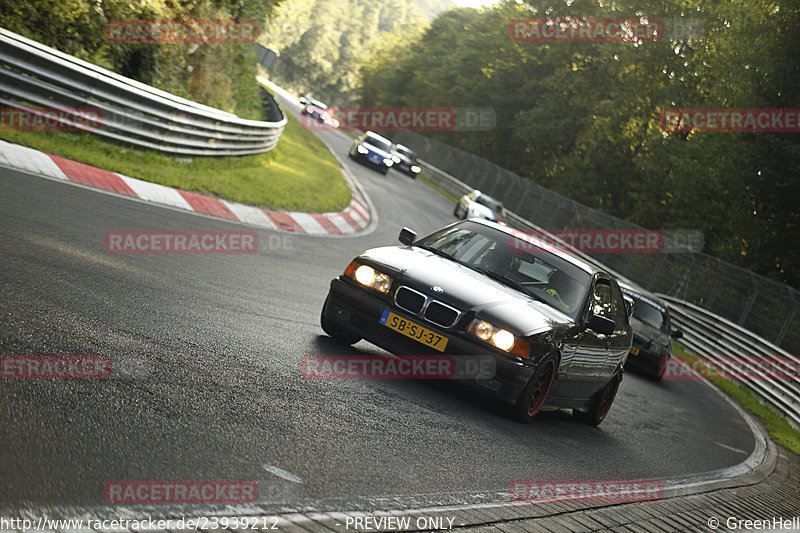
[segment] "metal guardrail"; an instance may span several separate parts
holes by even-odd
[[[747,270],[702,252],[688,253],[674,251],[669,253],[637,254],[591,254],[605,265],[613,268],[649,291],[668,294],[681,300],[691,302],[727,319],[792,353],[800,353],[800,291],[788,285]],[[640,226],[590,207],[552,191],[476,155],[412,131],[397,131],[391,138],[409,147],[430,164],[454,176],[468,186],[485,192],[504,203],[513,212],[545,228],[620,229],[642,229]]]
[[[794,356],[779,347],[730,321],[693,304],[667,295],[659,294],[668,304],[673,321],[685,333],[682,342],[704,359],[717,367],[730,367],[731,362],[750,363],[747,368],[755,370],[747,373],[748,379],[743,382],[761,398],[785,415],[795,427],[800,427],[800,375],[779,380],[759,366],[759,362],[781,360],[792,363],[793,368],[800,368],[800,358]],[[471,191],[472,187],[425,161],[419,161],[424,170],[423,177],[449,193],[459,197]],[[572,253],[591,264],[599,267],[625,281],[632,283],[626,277],[580,251],[572,249]],[[511,226],[520,229],[545,230],[510,211],[508,218]]]
[[[626,280],[624,276],[588,255],[574,248],[568,243],[558,238],[545,229],[506,209],[508,222],[510,227],[524,231],[534,231],[538,234],[547,235],[562,246],[572,254],[580,258],[589,264],[597,267],[621,279]],[[423,160],[419,160],[421,166],[425,172],[422,173],[424,179],[427,179],[442,189],[455,196],[460,197],[474,189],[451,175]]]
[[[729,321],[693,304],[665,295],[658,295],[668,303],[672,320],[683,332],[685,337],[680,341],[710,363],[712,368],[724,369],[735,374],[738,365],[745,369],[743,383],[765,401],[786,415],[795,427],[800,427],[800,379],[797,375],[776,378],[781,372],[771,369],[771,363],[776,363],[776,369],[781,371],[792,368],[800,368],[800,358],[796,357],[767,341]]]
[[[4,29],[0,28],[0,105],[22,109],[51,108],[94,108],[101,114],[100,127],[74,126],[80,129],[136,146],[178,155],[201,156],[223,156],[246,155],[267,152],[276,146],[287,121],[285,116],[274,122],[243,119],[233,114],[184,99],[117,74]]]

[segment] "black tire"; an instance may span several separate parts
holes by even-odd
[[[557,370],[558,364],[557,357],[552,354],[547,356],[540,362],[522,393],[513,407],[512,412],[513,418],[520,422],[527,423],[531,422],[539,413],[551,389]]]
[[[384,175],[386,175],[388,173],[389,169],[388,167],[384,167],[381,169],[381,173]]]
[[[661,381],[666,371],[666,369],[669,363],[669,358],[659,361],[659,369],[655,372],[651,376],[653,380],[657,382]]]
[[[455,217],[459,218],[463,218],[461,214],[459,214],[460,203],[457,203],[454,209],[453,214]]]
[[[622,378],[621,372],[617,372],[601,390],[597,394],[592,402],[590,408],[587,412],[583,412],[576,410],[573,411],[573,416],[578,420],[592,426],[598,426],[604,419],[607,415],[612,405]]]
[[[344,344],[351,345],[361,340],[361,337],[351,331],[329,321],[326,317],[326,313],[329,303],[329,297],[326,298],[321,314],[320,321],[323,331],[331,338]]]

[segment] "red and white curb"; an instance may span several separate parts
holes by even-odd
[[[368,202],[353,179],[342,168],[342,173],[352,192],[351,203],[343,211],[326,213],[312,213],[277,211],[222,200],[133,178],[15,144],[0,140],[0,165],[25,171],[155,203],[273,230],[316,235],[344,235],[357,233],[367,228],[372,220],[372,213]]]

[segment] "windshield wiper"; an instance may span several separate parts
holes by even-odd
[[[422,245],[414,244],[418,247],[431,252],[458,263],[464,264],[453,256],[441,250],[426,245]]]
[[[485,275],[493,279],[518,290],[538,301],[545,303],[549,305],[547,301],[540,296],[532,292],[526,287],[519,282],[513,279],[493,271],[460,261],[453,256],[441,250],[425,245],[414,245],[453,261]]]
[[[471,266],[469,267],[495,280],[510,286],[537,300],[547,303],[539,296],[530,291],[530,290],[519,282],[509,277],[487,269],[475,266]]]

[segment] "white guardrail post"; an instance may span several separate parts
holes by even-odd
[[[0,28],[0,106],[27,109],[35,113],[37,108],[90,108],[99,111],[99,126],[85,127],[76,124],[74,129],[81,129],[128,144],[178,155],[195,156],[236,156],[267,152],[276,146],[287,121],[285,114],[276,122],[243,119],[233,114],[184,99],[117,74],[4,29]]]
[[[734,363],[747,364],[746,379],[741,381],[767,403],[785,415],[793,426],[800,428],[800,375],[784,375],[776,380],[769,363],[776,363],[776,368],[797,370],[800,366],[800,358],[792,355],[770,342],[726,319],[688,302],[665,295],[659,294],[668,304],[673,322],[685,333],[681,342],[695,352],[712,367],[730,369]],[[473,189],[456,178],[424,161],[420,161],[425,178],[449,193],[459,197]],[[541,228],[509,211],[509,221],[515,228],[545,232]],[[624,280],[630,282],[625,277],[603,265],[593,258],[574,249],[570,252]]]

